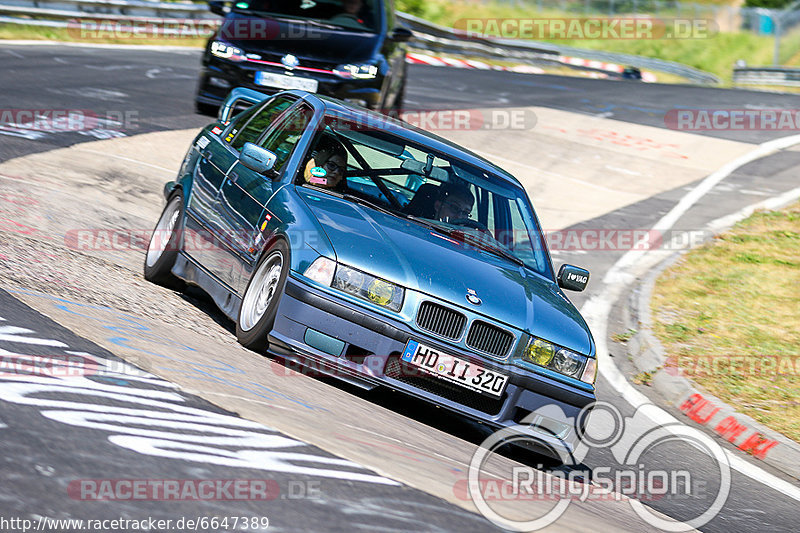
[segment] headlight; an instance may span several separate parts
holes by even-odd
[[[573,377],[577,377],[580,370],[582,369],[586,359],[584,356],[575,353],[561,348],[555,355],[551,363],[554,369],[563,374],[568,375]]]
[[[304,272],[305,276],[325,286],[330,286],[333,278],[336,267],[336,263],[333,261],[324,257],[318,257]]]
[[[239,62],[245,61],[245,56],[242,50],[223,41],[212,41],[210,49],[211,54],[217,57],[230,60],[230,61]]]
[[[348,64],[344,65],[341,65],[335,68],[333,72],[341,77],[351,79],[372,79],[376,77],[378,72],[378,67],[374,65],[364,64]]]
[[[402,306],[404,295],[404,289],[397,285],[344,265],[338,264],[332,285],[335,288],[394,311],[399,312]]]
[[[560,347],[536,337],[531,337],[521,359],[526,362],[553,370],[567,376],[577,378],[587,383],[594,384],[596,375],[596,360]]]

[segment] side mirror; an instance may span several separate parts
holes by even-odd
[[[258,173],[262,174],[272,169],[278,157],[273,153],[252,143],[246,142],[243,147],[238,158],[240,163],[246,167]]]
[[[400,43],[407,42],[413,38],[413,33],[409,29],[399,26],[395,28],[390,37],[392,41]]]
[[[209,11],[215,14],[225,17],[230,9],[226,9],[224,1],[220,0],[210,0],[208,3]]]
[[[249,107],[270,98],[269,96],[254,90],[240,87],[236,87],[230,92],[223,103],[220,107],[218,113],[218,122],[227,123],[232,117],[237,106],[244,104]]]
[[[590,275],[588,270],[573,265],[563,264],[560,268],[557,276],[557,280],[559,287],[568,290],[579,292],[584,290],[588,283]]]

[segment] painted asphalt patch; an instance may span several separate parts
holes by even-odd
[[[264,426],[226,412],[194,396],[181,393],[175,385],[131,365],[28,308],[4,291],[0,291],[0,307],[4,316],[0,328],[0,418],[8,425],[2,429],[4,485],[0,490],[0,509],[5,518],[34,519],[146,519],[173,520],[169,530],[181,530],[177,520],[244,517],[255,521],[257,531],[268,521],[270,530],[320,530],[449,531],[454,529],[484,532],[492,527],[482,518]],[[219,526],[200,528],[207,531],[232,529]]]

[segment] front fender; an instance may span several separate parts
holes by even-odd
[[[291,254],[291,270],[302,274],[320,255],[336,261],[335,251],[327,235],[308,206],[297,193],[294,185],[288,185],[281,188],[270,201],[267,206],[268,211],[275,217],[275,225],[271,232],[271,238],[266,239],[271,243],[274,238],[280,236],[288,241]]]

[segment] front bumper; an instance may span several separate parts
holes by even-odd
[[[255,84],[256,72],[263,71],[286,75],[291,73],[286,69],[270,65],[265,65],[253,62],[244,62],[236,63],[219,59],[212,56],[205,61],[201,73],[197,96],[197,103],[220,106],[232,88],[245,87],[267,94],[272,94],[285,90]],[[375,79],[363,80],[348,80],[331,73],[296,70],[292,73],[299,77],[315,79],[319,84],[317,93],[344,100],[363,101],[371,108],[376,108],[380,105],[383,77],[379,74]]]
[[[573,388],[544,376],[537,375],[510,365],[480,357],[421,333],[400,322],[356,306],[290,276],[280,301],[276,318],[270,337],[270,350],[288,359],[309,364],[321,372],[366,388],[386,386],[450,410],[495,429],[523,425],[530,434],[532,447],[553,456],[574,451],[580,434],[575,421],[585,422],[586,417],[578,416],[582,409],[596,400],[594,394]],[[406,343],[411,339],[509,375],[509,382],[501,398],[479,393],[407,367],[400,359]]]

